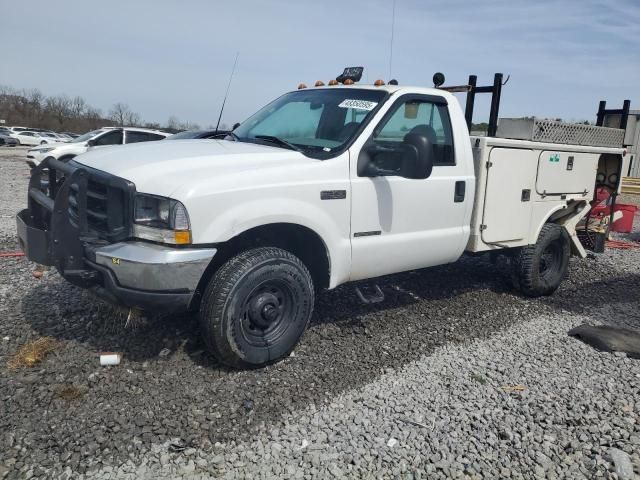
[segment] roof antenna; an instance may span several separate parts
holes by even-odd
[[[392,13],[391,32],[390,43],[390,47],[389,70],[389,77],[387,78],[392,78],[392,70],[393,54],[393,50],[394,32],[395,18],[396,0],[393,0]]]
[[[216,125],[216,131],[218,131],[219,126],[226,102],[229,91],[233,76],[235,72],[236,67],[239,55],[239,51],[238,53],[237,51],[234,63],[229,80],[225,94],[220,112],[217,124]]]

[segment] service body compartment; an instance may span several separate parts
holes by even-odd
[[[537,173],[536,190],[541,196],[575,194],[583,194],[592,195],[600,156],[601,155],[594,153],[571,152],[555,150],[544,150],[540,152]]]
[[[528,236],[531,212],[533,184],[535,180],[537,165],[537,156],[533,150],[495,147],[490,150],[486,186],[481,233],[482,240],[487,243],[500,242],[523,239]]]
[[[576,145],[566,145],[490,137],[471,137],[476,181],[474,205],[467,251],[476,252],[525,246],[536,242],[540,229],[551,216],[556,219],[561,217],[563,209],[570,213],[576,202],[587,203],[592,201],[599,159],[610,157],[621,158],[622,148],[595,147]]]

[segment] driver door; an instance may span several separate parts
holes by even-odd
[[[350,152],[352,196],[351,234],[352,254],[351,280],[369,278],[392,273],[437,265],[455,261],[463,251],[467,239],[466,208],[470,199],[466,198],[464,189],[471,190],[461,169],[456,166],[453,135],[446,100],[442,97],[426,95],[405,95],[398,98],[374,129],[372,134],[359,150]],[[404,178],[399,175],[405,136],[410,132],[427,136],[434,147],[434,166],[430,177],[420,180]],[[367,155],[376,166],[388,172],[382,176],[367,177],[358,161],[364,148]]]

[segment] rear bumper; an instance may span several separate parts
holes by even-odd
[[[57,268],[62,276],[71,283],[92,291],[99,297],[118,305],[150,311],[159,311],[167,313],[179,313],[189,310],[199,282],[217,250],[213,248],[198,248],[180,249],[143,242],[127,241],[102,246],[88,245],[84,246],[83,264],[82,268],[66,269]],[[27,257],[31,260],[46,265],[57,265],[51,253],[49,232],[39,228],[31,223],[28,209],[17,214],[17,228],[20,244]]]

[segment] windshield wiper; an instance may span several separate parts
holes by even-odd
[[[287,141],[275,136],[267,135],[256,135],[253,137],[259,139],[274,143],[275,143],[285,148],[303,153],[302,149]]]
[[[240,138],[234,132],[230,131],[225,134],[231,136],[234,140],[235,141],[240,141]]]

